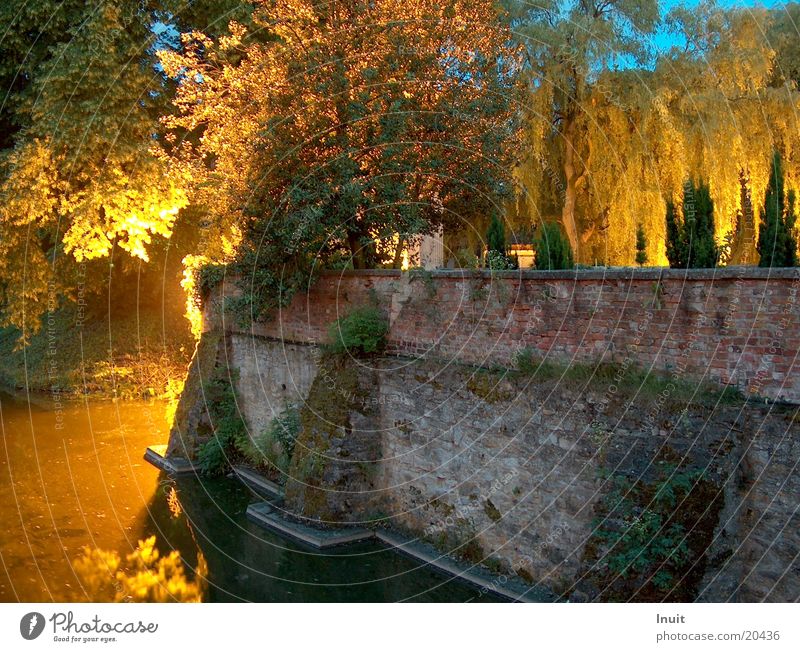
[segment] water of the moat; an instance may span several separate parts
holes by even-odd
[[[172,480],[141,459],[147,445],[166,442],[165,406],[158,402],[55,402],[51,396],[29,397],[0,393],[0,524],[0,601],[78,601],[94,599],[73,570],[73,563],[85,546],[117,552],[122,558],[136,547],[138,541],[154,535],[161,554],[178,549],[190,576],[201,552],[210,569],[206,601],[472,601],[492,599],[471,586],[438,574],[418,562],[371,543],[353,545],[323,552],[311,551],[257,527],[245,518],[245,508],[255,497],[236,480],[225,478],[210,480],[186,479]]]

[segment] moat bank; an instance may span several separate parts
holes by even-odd
[[[335,289],[343,305],[316,294],[300,297],[272,322],[244,329],[215,315],[216,298],[208,302],[207,329],[196,355],[170,442],[170,455],[195,457],[199,447],[214,436],[201,389],[213,374],[226,376],[234,389],[236,405],[252,438],[265,430],[290,404],[299,407],[299,430],[291,459],[284,473],[288,509],[322,524],[356,523],[373,527],[391,527],[435,544],[439,549],[573,600],[795,600],[800,594],[795,552],[800,548],[800,520],[796,508],[799,491],[800,428],[795,407],[764,402],[726,389],[720,378],[663,373],[647,375],[627,357],[566,365],[527,358],[527,364],[500,364],[502,358],[464,338],[462,355],[440,346],[414,358],[399,349],[397,333],[413,324],[422,339],[439,319],[442,341],[456,342],[448,330],[468,327],[431,299],[431,281],[377,275],[357,284],[358,275],[345,277]],[[324,323],[372,301],[390,317],[389,351],[405,354],[357,359],[323,355]],[[551,338],[546,321],[524,335],[535,352],[537,337]],[[473,321],[474,338],[503,337]],[[491,369],[478,367],[470,358],[493,361]],[[706,287],[707,303],[717,305],[720,300]],[[531,280],[523,282],[528,297],[536,295]],[[382,294],[387,278],[398,286]],[[673,295],[676,311],[686,302]]]

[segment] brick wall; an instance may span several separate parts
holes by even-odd
[[[545,360],[564,363],[572,361],[630,363],[695,380],[705,379],[736,386],[746,393],[800,403],[800,308],[798,297],[800,270],[745,268],[727,268],[716,270],[625,269],[566,272],[511,272],[495,273],[452,270],[413,274],[385,271],[326,273],[305,293],[298,294],[289,307],[277,312],[274,319],[245,328],[227,319],[223,330],[243,332],[299,343],[326,342],[329,325],[355,307],[378,301],[390,317],[389,352],[397,355],[429,357],[485,366],[510,364],[515,350],[528,347]],[[229,278],[207,309],[207,322],[218,320],[219,293],[238,293],[237,285]]]

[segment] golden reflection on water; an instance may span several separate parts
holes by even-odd
[[[183,511],[179,501],[177,492],[175,488],[171,486],[168,490],[167,497],[167,505],[171,515],[174,518],[178,518],[182,515]]]
[[[173,551],[163,558],[155,546],[156,537],[152,536],[139,542],[135,550],[126,556],[123,564],[118,553],[85,547],[83,555],[72,563],[91,601],[108,602],[202,602],[208,587],[207,580],[208,571],[205,559],[199,552],[194,580],[187,579],[183,562],[178,551]]]
[[[132,583],[118,579],[133,597],[157,595],[152,579],[162,580],[181,595],[195,596],[175,556],[159,557],[149,539],[140,542],[147,534],[154,500],[164,500],[163,494],[157,496],[159,472],[142,459],[147,445],[166,441],[165,404],[160,402],[61,402],[56,411],[46,397],[31,400],[0,394],[0,437],[0,520],[0,601],[56,601],[93,600],[94,585],[85,583],[71,562],[85,554],[84,547],[94,551],[93,562],[111,567],[115,557],[124,556],[119,572],[134,572],[139,579]],[[181,509],[175,495],[169,510]]]

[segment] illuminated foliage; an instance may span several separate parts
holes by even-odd
[[[164,558],[155,546],[155,535],[139,542],[134,551],[126,556],[124,563],[118,553],[85,547],[82,555],[72,563],[90,602],[201,602],[207,590],[207,565],[202,554],[198,552],[198,562],[193,581],[188,579],[179,551],[173,551]]]
[[[708,1],[688,8],[678,7],[667,16],[666,25],[680,45],[639,67],[616,70],[599,59],[580,70],[589,71],[580,84],[561,75],[558,56],[541,56],[542,66],[533,68],[528,157],[517,173],[525,191],[526,205],[519,209],[524,220],[557,219],[568,227],[568,205],[574,201],[579,260],[617,265],[634,263],[636,226],[641,223],[647,238],[647,257],[651,264],[666,264],[665,201],[680,202],[684,179],[702,177],[707,180],[715,208],[716,243],[721,243],[734,233],[742,202],[740,177],[744,174],[758,214],[768,181],[771,153],[776,148],[784,155],[787,187],[796,189],[800,178],[800,159],[795,151],[797,124],[795,116],[800,98],[796,85],[796,59],[792,58],[800,40],[791,16],[797,16],[797,6],[771,12],[759,8],[723,9]],[[570,89],[564,97],[576,99],[575,151],[578,168],[570,174],[565,169],[570,131],[558,107],[567,101],[559,99],[560,88]],[[635,60],[643,44],[638,40],[618,47],[616,56]],[[754,245],[755,227],[743,225]],[[622,8],[634,3],[597,3]],[[533,26],[534,34],[556,28]],[[565,35],[564,50],[572,53]]]
[[[538,213],[534,219],[559,217],[573,252],[581,259],[583,246],[601,226],[598,221],[581,219],[578,214],[579,193],[585,192],[595,171],[593,166],[598,153],[603,152],[603,160],[616,154],[592,132],[604,129],[595,112],[600,77],[615,63],[625,57],[642,64],[647,59],[646,38],[656,27],[659,17],[657,0],[640,0],[633,2],[622,0],[583,0],[531,2],[511,0],[509,4],[515,18],[515,34],[526,46],[530,68],[530,91],[533,96],[530,108],[530,149],[527,162],[520,171],[520,178]],[[542,202],[536,186],[553,187],[558,191],[549,203]]]
[[[149,52],[155,37],[148,29],[151,21],[139,4],[108,1],[62,16],[65,34],[43,54],[24,93],[14,98],[19,129],[13,137],[14,147],[6,150],[0,162],[0,273],[3,279],[4,320],[31,332],[38,328],[37,317],[57,294],[68,293],[75,280],[70,278],[78,263],[109,256],[114,248],[147,262],[149,246],[156,237],[169,238],[179,209],[187,202],[180,179],[170,176],[153,148],[162,103],[162,80],[152,67],[153,59]]]
[[[170,152],[181,175],[192,180],[196,201],[208,207],[221,232],[237,226],[243,235],[238,261],[248,274],[244,311],[256,316],[289,299],[296,288],[303,287],[318,264],[363,267],[399,263],[401,249],[411,236],[426,233],[466,215],[489,214],[510,191],[516,132],[515,79],[519,67],[517,54],[490,1],[379,0],[320,3],[307,0],[256,1],[252,23],[258,39],[245,26],[231,22],[229,35],[216,38],[197,32],[182,34],[183,51],[161,53],[164,69],[179,82],[175,114],[165,124],[177,132]]]

